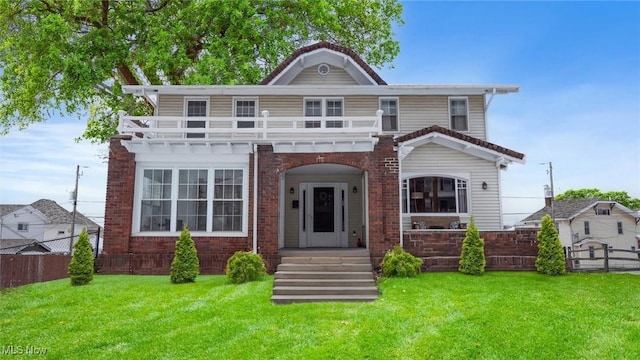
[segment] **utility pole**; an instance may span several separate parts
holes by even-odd
[[[70,241],[69,248],[69,252],[71,253],[73,252],[73,248],[75,232],[75,224],[77,208],[78,190],[79,177],[81,176],[80,169],[80,165],[77,165],[76,172],[75,182],[75,186],[73,194],[73,208],[71,226]],[[87,166],[83,166],[83,168],[87,168]]]
[[[554,224],[555,226],[555,214],[554,209],[555,197],[554,192],[553,175],[553,171],[552,162],[549,162],[548,165],[549,166],[548,173],[550,177],[550,183],[551,203],[551,217]]]

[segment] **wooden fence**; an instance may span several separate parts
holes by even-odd
[[[68,277],[68,265],[71,259],[71,255],[55,254],[31,255],[0,255],[0,288],[4,288],[15,287],[32,283],[49,281]]]
[[[623,249],[611,248],[604,243],[601,248],[592,247],[585,249],[576,250],[566,247],[565,252],[570,271],[602,271],[606,272],[613,271],[640,271],[640,251]]]

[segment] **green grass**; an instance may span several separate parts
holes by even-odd
[[[72,287],[66,279],[5,290],[0,293],[0,344],[6,350],[10,346],[47,348],[47,358],[159,359],[196,358],[236,359],[240,358],[351,359],[640,359],[640,276],[627,274],[572,274],[555,278],[522,272],[490,272],[478,277],[454,273],[427,273],[412,279],[391,279],[380,282],[381,298],[372,303],[327,303],[276,305],[269,302],[273,278],[241,285],[229,285],[224,276],[200,276],[195,283],[172,285],[168,276],[119,276],[99,275],[87,286]]]

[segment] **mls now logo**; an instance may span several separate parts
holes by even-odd
[[[1,355],[42,355],[46,354],[47,350],[46,348],[40,348],[32,346],[19,346],[12,345],[8,346],[3,346]]]

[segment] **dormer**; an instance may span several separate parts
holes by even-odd
[[[385,81],[353,51],[341,46],[323,41],[298,49],[261,82],[261,85],[388,85]]]

